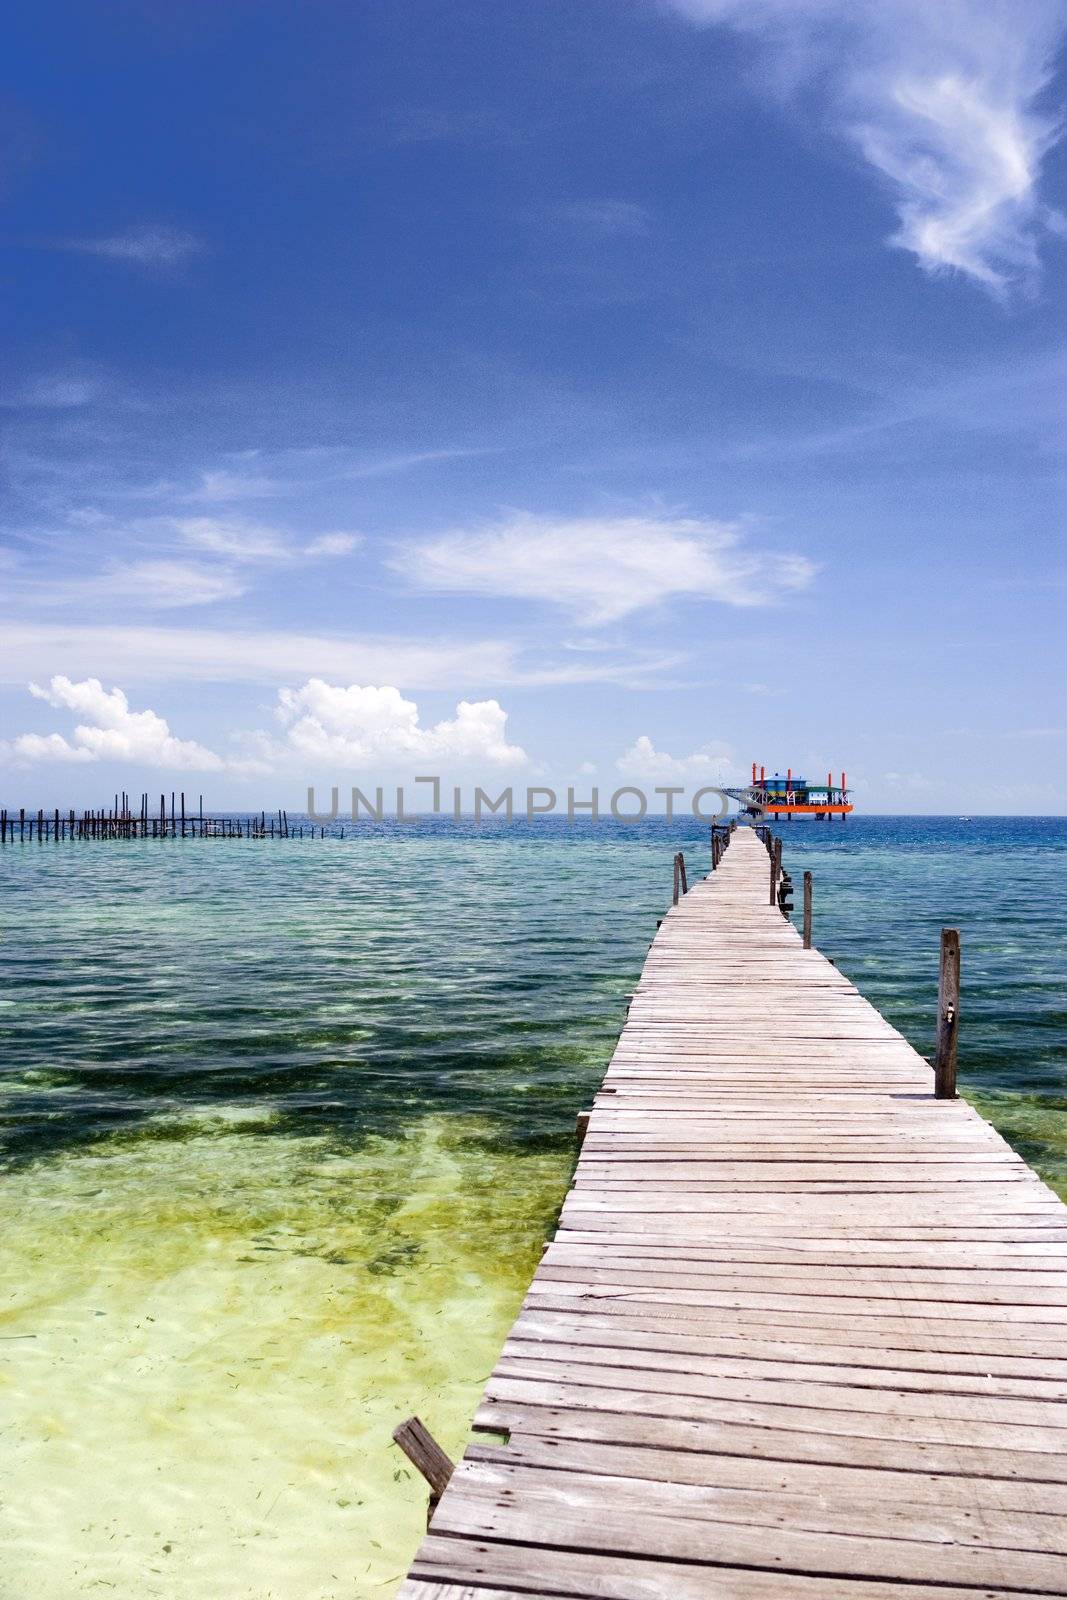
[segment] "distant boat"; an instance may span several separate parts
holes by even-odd
[[[957,820],[964,822],[971,822],[973,819],[969,816],[959,816]]]

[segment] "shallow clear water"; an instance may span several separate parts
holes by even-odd
[[[391,1595],[424,1523],[425,1493],[388,1440],[394,1422],[415,1410],[455,1452],[568,1182],[575,1115],[600,1079],[648,943],[669,896],[672,850],[685,847],[692,871],[707,861],[706,829],[688,821],[634,827],[431,823],[364,828],[356,838],[37,844],[0,849],[3,985],[0,992],[3,1276],[0,1282],[0,1596],[52,1600],[83,1594],[255,1600]],[[1064,820],[855,819],[782,825],[787,868],[815,872],[816,942],[924,1052],[932,1035],[940,925],[952,922],[964,933],[961,1084],[1034,1164],[1067,1194],[1067,1075],[1062,984],[1067,962]]]

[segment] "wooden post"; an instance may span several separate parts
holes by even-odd
[[[677,857],[680,877],[681,893],[683,896],[688,893],[686,868],[683,853],[679,852]]]
[[[454,1463],[437,1443],[418,1417],[413,1415],[393,1431],[392,1438],[430,1485],[430,1498],[427,1522],[431,1519],[441,1495],[447,1486],[454,1469]]]
[[[770,879],[769,902],[773,907],[777,902],[777,886],[781,860],[781,840],[776,838],[769,844],[770,858]]]
[[[957,1056],[957,1043],[960,995],[960,937],[958,929],[944,927],[941,932],[937,1035],[934,1065],[936,1099],[956,1098]]]
[[[803,947],[809,950],[812,946],[813,879],[811,871],[805,871],[803,875]]]
[[[673,860],[673,896],[672,905],[677,906],[679,902],[680,879],[679,862],[679,855],[676,853]]]
[[[591,1113],[589,1110],[584,1110],[577,1113],[576,1124],[576,1134],[578,1149],[581,1150],[588,1129]]]

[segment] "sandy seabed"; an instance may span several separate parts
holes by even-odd
[[[0,1596],[8,1600],[59,1600],[107,1594],[118,1600],[333,1600],[392,1595],[425,1526],[426,1489],[390,1441],[396,1421],[417,1411],[451,1452],[461,1451],[480,1392],[530,1277],[568,1175],[565,1157],[494,1152],[469,1121],[423,1118],[403,1137],[342,1151],[326,1140],[279,1135],[254,1111],[157,1121],[132,1136],[43,1161],[8,1176],[0,1187],[4,1267],[0,1293]]]

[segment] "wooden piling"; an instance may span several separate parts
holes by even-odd
[[[427,1515],[428,1529],[441,1496],[454,1471],[454,1463],[437,1443],[417,1416],[413,1416],[396,1428],[391,1437],[426,1480],[430,1487]]]
[[[957,1062],[957,1042],[959,1017],[961,957],[959,930],[954,928],[943,928],[941,932],[937,1035],[934,1064],[935,1084],[935,1097],[939,1099],[952,1099],[956,1098]]]
[[[811,871],[805,871],[803,875],[803,948],[812,949],[813,893],[813,880]]]

